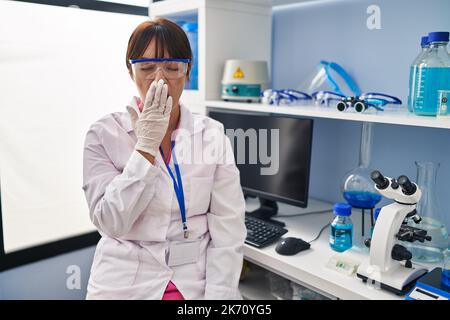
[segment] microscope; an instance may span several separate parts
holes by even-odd
[[[395,202],[382,208],[377,219],[373,232],[372,238],[365,241],[365,245],[370,248],[370,256],[363,261],[357,271],[357,275],[364,282],[379,286],[398,295],[404,295],[412,289],[417,279],[429,271],[424,268],[413,266],[411,260],[413,255],[405,247],[399,244],[397,240],[410,242],[419,241],[431,241],[431,237],[427,235],[427,231],[407,225],[410,218],[417,224],[422,220],[416,211],[416,205],[422,194],[417,185],[409,180],[407,176],[403,175],[396,179],[385,177],[378,171],[373,171],[370,176],[375,183],[376,190],[382,195],[395,201]]]

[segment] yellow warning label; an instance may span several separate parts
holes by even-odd
[[[233,75],[233,76],[235,79],[239,79],[244,78],[244,74],[240,68],[241,67],[238,67]]]

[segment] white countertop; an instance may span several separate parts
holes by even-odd
[[[275,250],[276,243],[262,249],[260,249],[245,244],[244,252],[245,259],[304,286],[332,298],[347,299],[390,299],[405,299],[385,290],[375,288],[362,282],[355,274],[348,276],[326,267],[328,260],[337,253],[330,248],[328,240],[329,232],[327,227],[319,239],[311,243],[311,248],[292,256],[285,256],[278,254]],[[298,237],[309,242],[318,235],[323,226],[332,221],[334,217],[331,211],[326,213],[311,214],[303,216],[281,217],[275,216],[274,219],[284,222],[288,231],[283,237]],[[354,260],[360,261],[369,255],[367,253],[350,249],[343,254]],[[358,211],[354,211],[351,218],[353,222],[355,235],[360,231],[361,215]],[[291,214],[300,208],[279,203],[279,215]],[[248,198],[247,203],[247,211],[251,211],[259,207],[259,202],[255,199]],[[370,224],[370,220],[365,223]]]

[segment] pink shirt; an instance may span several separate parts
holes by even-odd
[[[166,289],[162,298],[162,300],[184,300],[184,298],[180,291],[179,291],[173,283],[172,281],[169,281],[169,283],[166,288]]]

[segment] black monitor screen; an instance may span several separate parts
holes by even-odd
[[[207,114],[212,118],[222,123],[234,149],[234,154],[237,166],[240,172],[241,184],[245,193],[267,199],[280,201],[303,207],[307,206],[311,153],[313,120],[268,114],[227,111],[213,109]]]

